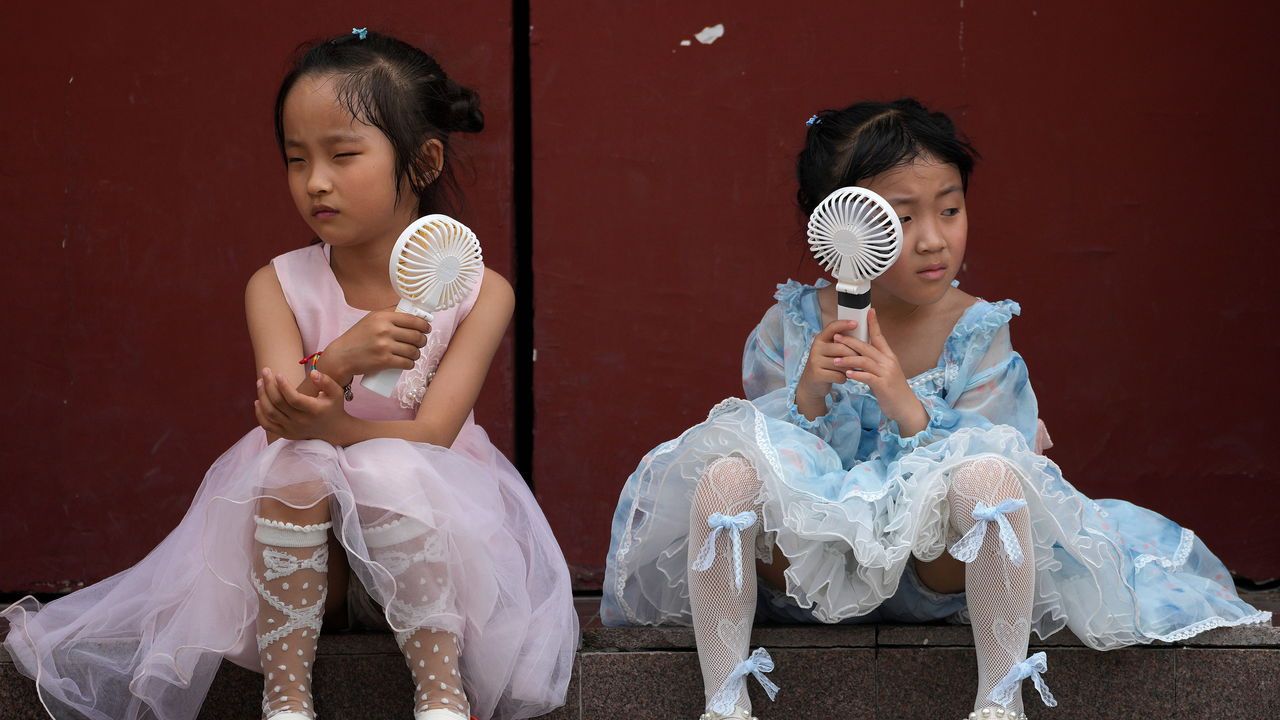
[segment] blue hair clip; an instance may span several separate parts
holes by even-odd
[[[352,34],[358,36],[358,39],[363,40],[367,38],[368,32],[367,26],[360,28],[352,28]]]
[[[806,126],[812,126],[821,122],[821,118],[816,114],[810,117],[806,122]]]

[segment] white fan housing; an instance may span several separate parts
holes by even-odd
[[[820,202],[809,218],[807,233],[809,245],[819,263],[837,278],[838,319],[855,319],[859,322],[854,334],[862,340],[866,340],[866,321],[871,281],[889,269],[900,255],[903,233],[898,215],[885,199],[872,191],[861,187],[850,186],[837,189]]]
[[[433,313],[448,309],[461,303],[478,283],[484,268],[481,246],[475,233],[462,223],[446,215],[432,214],[417,219],[402,232],[392,250],[389,265],[390,280],[401,298],[396,310],[434,321]],[[391,368],[367,375],[361,381],[361,386],[389,398],[403,370]]]

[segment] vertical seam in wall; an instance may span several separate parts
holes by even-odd
[[[535,481],[533,476],[534,398],[534,285],[532,259],[533,246],[532,133],[530,32],[530,8],[528,0],[513,0],[511,15],[513,53],[512,74],[513,182],[513,284],[516,296],[514,316],[514,464],[533,489]]]

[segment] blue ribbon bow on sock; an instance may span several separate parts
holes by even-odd
[[[1022,680],[1031,678],[1044,704],[1049,707],[1054,707],[1058,704],[1041,675],[1047,671],[1047,657],[1045,652],[1041,651],[1021,662],[1014,665],[1006,675],[992,690],[986,698],[991,701],[1007,708],[1012,702]]]
[[[752,511],[745,511],[736,515],[730,516],[717,512],[708,516],[708,524],[711,530],[692,566],[693,570],[702,571],[709,569],[715,557],[715,544],[718,536],[722,530],[728,530],[732,541],[733,562],[735,584],[739,592],[742,592],[743,582],[741,532],[754,525],[757,519],[756,513]]]
[[[774,670],[774,662],[765,648],[759,647],[748,658],[740,662],[726,678],[708,704],[710,710],[723,715],[730,713],[735,709],[735,703],[748,676],[754,676],[771,701],[774,700],[780,688],[764,675]]]
[[[1028,506],[1025,499],[1007,499],[992,507],[986,505],[983,501],[978,501],[972,513],[973,519],[977,521],[962,538],[953,545],[949,551],[953,557],[967,564],[975,559],[985,540],[988,524],[997,524],[1000,539],[1011,562],[1016,566],[1021,566],[1024,561],[1024,555],[1016,535],[1006,515]]]

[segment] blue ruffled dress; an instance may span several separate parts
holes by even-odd
[[[1036,450],[1040,429],[1035,398],[1024,361],[1010,343],[1009,322],[1021,311],[1015,301],[978,302],[966,310],[949,336],[936,366],[909,381],[931,418],[925,431],[905,438],[883,415],[868,386],[852,380],[833,389],[826,414],[810,422],[795,407],[795,387],[821,323],[816,286],[790,281],[778,287],[777,300],[747,339],[743,364],[745,400],[731,398],[714,407],[706,421],[650,451],[624,485],[613,521],[602,606],[605,625],[691,623],[687,577],[688,521],[693,490],[709,461],[731,454],[748,459],[761,476],[763,533],[758,536],[757,557],[768,558],[774,546],[789,560],[784,598],[817,621],[831,623],[883,617],[876,611],[911,593],[909,619],[943,618],[956,612],[955,597],[922,592],[909,567],[911,555],[928,562],[943,554],[949,537],[946,497],[952,469],[985,456],[999,456],[1017,468],[1032,519],[1036,581],[1032,628],[1043,639],[1067,626],[1088,646],[1101,650],[1154,641],[1179,641],[1215,627],[1270,622],[1270,613],[1259,611],[1239,599],[1227,569],[1192,532],[1154,512],[1119,500],[1089,500],[1064,479],[1057,465]]]

